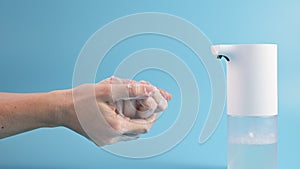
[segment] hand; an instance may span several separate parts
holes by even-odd
[[[148,132],[158,117],[158,113],[166,109],[167,107],[167,101],[171,99],[171,95],[165,91],[157,88],[149,83],[144,81],[138,82],[131,80],[126,80],[113,77],[104,80],[96,84],[87,84],[79,86],[67,92],[67,98],[65,101],[65,111],[63,119],[65,126],[81,134],[90,139],[100,146],[111,144],[121,141],[133,140],[139,138],[141,134]],[[78,122],[81,118],[88,119],[89,124],[83,124],[90,126],[87,131],[82,128],[82,121]],[[100,111],[91,110],[90,105],[94,99]],[[89,94],[91,90],[95,91],[95,96]],[[80,119],[77,118],[78,115]],[[74,95],[75,97],[73,102]]]

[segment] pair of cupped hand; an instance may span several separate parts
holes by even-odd
[[[158,117],[158,113],[165,110],[168,106],[168,102],[171,98],[171,94],[164,90],[153,86],[150,82],[142,81],[138,82],[133,80],[123,79],[112,77],[92,85],[94,85],[97,104],[103,120],[98,121],[96,130],[84,131],[88,129],[83,126],[83,131],[77,131],[90,139],[100,146],[111,144],[121,141],[125,141],[137,139],[140,135],[148,132]],[[86,87],[81,86],[74,88],[75,92],[85,88]],[[74,99],[80,102],[87,99]],[[84,93],[83,91],[78,93]],[[80,116],[76,115],[80,118]],[[81,124],[81,126],[85,124]]]

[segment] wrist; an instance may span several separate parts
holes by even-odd
[[[46,122],[48,127],[66,126],[65,122],[68,117],[68,106],[70,101],[69,96],[68,96],[70,92],[67,90],[55,90],[57,91],[53,91],[46,93],[47,100],[49,107],[49,109]]]
[[[61,122],[60,123],[59,126],[63,126],[68,128],[78,133],[87,137],[88,137],[84,130],[82,128],[76,114],[73,99],[73,89],[69,89],[68,90],[54,91],[59,93],[58,94],[61,99],[61,100],[58,107],[59,107],[59,111],[56,111],[59,113],[56,115],[57,121]]]

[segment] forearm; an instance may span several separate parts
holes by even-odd
[[[54,91],[47,93],[21,94],[0,93],[0,138],[8,137],[9,136],[23,132],[42,127],[53,127],[62,125],[62,115],[63,113],[62,104],[64,101],[64,91]]]

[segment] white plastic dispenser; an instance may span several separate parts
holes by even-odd
[[[216,45],[211,47],[213,54],[220,58],[225,58],[227,69],[227,108],[228,130],[228,169],[277,169],[277,121],[278,107],[277,84],[277,44],[240,44],[238,45]]]

